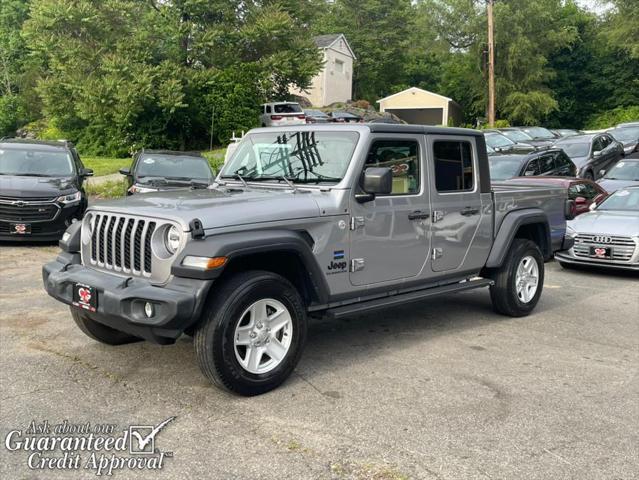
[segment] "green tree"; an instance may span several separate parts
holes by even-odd
[[[305,87],[320,67],[319,55],[309,36],[305,34],[305,9],[299,19],[295,7],[304,3],[271,1],[253,2],[214,0],[139,1],[135,0],[34,0],[30,19],[26,22],[24,34],[32,51],[45,59],[48,74],[39,81],[38,88],[46,117],[88,152],[126,155],[130,150],[141,147],[196,148],[207,144],[212,114],[216,115],[216,140],[224,143],[230,130],[248,129],[256,123],[260,101],[285,95],[290,84]],[[219,98],[236,98],[234,104]]]

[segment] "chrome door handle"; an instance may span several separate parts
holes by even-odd
[[[428,219],[430,218],[430,213],[419,210],[417,210],[408,214],[408,216],[409,220]]]
[[[467,216],[471,216],[475,215],[479,213],[479,209],[471,207],[466,207],[460,211],[461,215]]]

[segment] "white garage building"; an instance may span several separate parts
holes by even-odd
[[[425,90],[415,87],[413,87],[384,98],[378,101],[381,112],[389,112],[394,114],[403,120],[410,124],[431,125],[459,125],[462,121],[462,113],[461,108],[455,101],[450,98]]]

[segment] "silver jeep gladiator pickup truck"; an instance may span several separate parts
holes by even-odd
[[[72,224],[61,241],[61,255],[43,267],[43,283],[49,295],[71,306],[71,315],[81,330],[94,340],[113,345],[144,339],[163,344],[173,343],[183,332],[193,336],[199,368],[215,384],[243,395],[257,395],[275,388],[289,376],[299,360],[306,341],[307,317],[363,314],[439,295],[487,286],[496,312],[519,317],[529,314],[540,299],[544,277],[544,261],[572,246],[565,227],[574,210],[563,188],[500,185],[492,189],[483,134],[474,130],[407,125],[363,124],[262,128],[249,131],[209,189],[172,193],[151,193],[91,206],[82,221]]]

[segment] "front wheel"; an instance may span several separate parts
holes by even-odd
[[[534,242],[524,239],[514,239],[507,257],[503,264],[497,271],[493,277],[495,283],[490,288],[490,294],[494,310],[498,313],[514,317],[520,317],[528,315],[534,308],[538,302],[542,292],[544,279],[544,261],[540,249]]]
[[[251,271],[237,274],[226,281],[207,304],[202,321],[195,332],[194,343],[198,364],[204,375],[217,385],[233,392],[247,396],[262,394],[275,388],[287,379],[299,361],[305,343],[307,326],[305,307],[299,293],[289,281],[274,273],[262,271]]]

